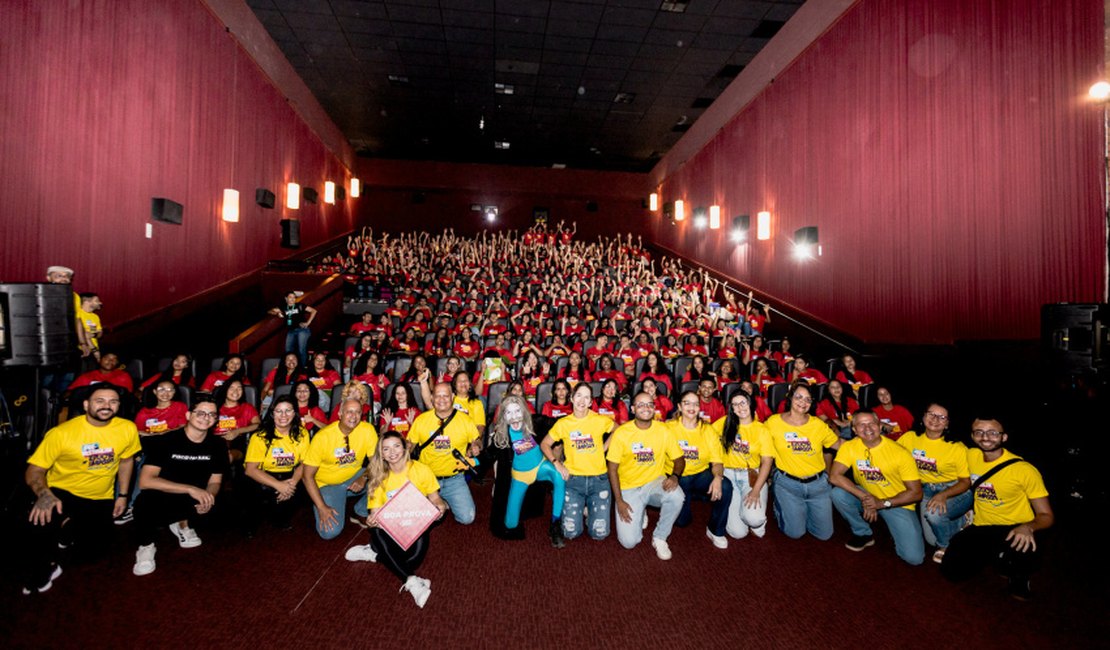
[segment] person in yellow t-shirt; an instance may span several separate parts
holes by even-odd
[[[856,437],[840,446],[829,475],[833,487],[831,497],[836,510],[851,526],[852,538],[846,545],[849,550],[860,551],[874,544],[871,524],[881,518],[886,524],[895,543],[895,551],[901,559],[915,567],[924,561],[924,545],[920,523],[914,507],[921,499],[922,491],[920,476],[912,455],[896,442],[884,438],[878,416],[872,411],[860,409],[852,417],[852,429]],[[847,474],[851,469],[851,479]]]
[[[607,440],[613,428],[614,421],[591,410],[592,393],[588,384],[580,383],[573,392],[571,400],[573,413],[557,420],[541,443],[542,453],[566,479],[565,504],[562,514],[562,531],[567,540],[580,536],[583,531],[583,510],[588,508],[589,520],[585,529],[591,538],[599,541],[608,537],[610,530],[611,491],[605,457],[608,445]],[[562,442],[566,462],[558,460],[553,447]]]
[[[606,457],[610,484],[617,513],[616,525],[618,540],[624,548],[631,549],[638,545],[642,538],[647,506],[660,507],[660,516],[652,535],[652,545],[661,561],[673,557],[667,541],[685,498],[678,481],[685,468],[686,459],[666,425],[655,420],[655,403],[651,395],[642,391],[634,396],[632,404],[634,419],[615,430],[610,439]],[[666,461],[669,457],[673,462],[673,472],[665,476]]]
[[[786,396],[787,413],[773,415],[766,420],[766,427],[771,439],[776,472],[773,484],[775,517],[780,530],[789,537],[796,539],[808,532],[821,541],[829,540],[833,533],[833,511],[827,474],[833,458],[824,449],[838,450],[843,440],[822,421],[808,413],[813,403],[810,387],[803,383],[794,385]]]
[[[275,527],[281,530],[290,530],[293,513],[299,500],[295,498],[298,494],[297,488],[302,479],[304,471],[303,463],[309,449],[310,441],[308,433],[302,425],[295,399],[287,394],[275,399],[267,416],[248,443],[245,458],[245,475],[254,481],[251,485],[255,503],[247,510],[248,532],[253,532],[262,514],[267,514]]]
[[[304,460],[303,482],[314,507],[317,531],[323,539],[330,540],[341,534],[346,520],[346,503],[349,498],[356,497],[353,520],[360,522],[367,516],[366,501],[360,498],[365,494],[367,477],[363,467],[365,460],[373,455],[379,437],[374,426],[362,420],[362,403],[353,398],[342,402],[339,408],[339,420],[321,429],[312,440]]]
[[[432,409],[423,413],[414,420],[409,431],[408,440],[414,447],[423,447],[418,459],[431,469],[439,481],[441,496],[451,509],[455,521],[468,526],[475,520],[476,510],[473,499],[463,473],[464,467],[454,454],[476,457],[482,449],[479,430],[470,418],[454,408],[454,397],[450,384],[440,383],[435,386],[432,392]]]
[[[757,537],[764,537],[766,530],[769,479],[773,464],[773,445],[765,425],[755,419],[754,398],[743,390],[737,392],[729,399],[729,413],[712,424],[715,433],[720,437],[724,455],[724,477],[733,485],[733,497],[730,505],[726,529],[729,536],[738,539],[746,537],[749,531]]]
[[[1024,600],[1031,596],[1029,577],[1040,565],[1040,554],[1034,532],[1052,527],[1054,516],[1042,477],[1036,468],[1003,448],[1009,437],[999,420],[991,418],[979,418],[972,422],[972,440],[977,447],[968,451],[968,464],[974,497],[974,523],[954,536],[942,563],[940,572],[952,581],[968,580],[991,563],[1009,579],[1008,591],[1015,599]]]
[[[100,317],[96,314],[102,307],[102,302],[97,293],[91,292],[80,292],[80,301],[77,316],[81,323],[86,335],[86,339],[91,348],[94,361],[86,366],[83,370],[92,370],[95,366],[95,360],[99,360],[99,338],[103,333]]]
[[[416,575],[428,551],[430,527],[405,550],[391,536],[378,526],[376,518],[379,510],[398,491],[410,482],[438,509],[440,519],[449,507],[439,494],[440,485],[433,472],[427,465],[411,459],[405,438],[395,430],[383,433],[368,467],[367,505],[369,513],[367,519],[371,540],[370,544],[353,546],[344,554],[348,561],[379,561],[403,582],[402,590],[409,592],[418,606],[423,608],[430,594],[431,581]]]
[[[688,526],[692,519],[691,501],[696,500],[709,501],[712,505],[706,533],[713,545],[720,549],[727,549],[726,525],[733,492],[733,483],[724,480],[723,450],[720,439],[711,426],[700,419],[702,406],[699,394],[695,391],[686,391],[679,396],[677,417],[667,423],[671,435],[683,453],[686,464],[678,482],[686,498],[674,525],[680,527]]]
[[[896,441],[911,453],[917,465],[923,484],[923,497],[919,507],[919,515],[923,520],[923,531],[926,543],[936,547],[933,557],[934,562],[941,562],[952,537],[964,526],[964,519],[972,504],[972,496],[969,490],[970,481],[967,463],[967,449],[963,443],[946,439],[949,420],[947,408],[932,402],[926,409],[923,418],[924,432],[909,431]]]
[[[141,449],[135,423],[116,417],[122,400],[119,390],[110,384],[93,388],[84,403],[85,415],[67,421],[49,430],[28,460],[24,481],[36,497],[28,518],[28,553],[25,559],[24,593],[46,592],[60,573],[59,548],[76,542],[75,550],[93,558],[111,542],[112,520],[123,513],[128,503],[134,457]]]

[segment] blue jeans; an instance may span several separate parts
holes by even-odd
[[[455,520],[459,523],[465,525],[471,524],[475,520],[476,508],[464,474],[460,473],[450,477],[438,479],[440,486],[440,495],[449,506]]]
[[[617,536],[621,545],[628,549],[634,548],[642,539],[646,506],[660,507],[661,511],[658,522],[653,532],[653,538],[666,541],[678,516],[685,498],[682,489],[679,487],[667,492],[663,488],[664,477],[660,477],[640,487],[622,490],[622,498],[631,508],[631,522],[624,522],[618,514],[616,521]]]
[[[948,499],[946,505],[947,509],[946,513],[936,514],[928,512],[927,505],[930,499],[935,495],[954,485],[955,481],[941,483],[923,483],[923,499],[918,508],[921,516],[924,521],[922,525],[925,541],[939,548],[947,548],[953,536],[961,530],[963,516],[971,509],[973,502],[973,496],[970,490]]]
[[[354,512],[360,517],[365,519],[368,515],[366,492],[365,487],[356,493],[348,490],[349,486],[362,474],[361,470],[349,479],[340,484],[319,486],[319,490],[326,506],[336,511],[337,515],[336,525],[330,530],[325,531],[320,528],[320,516],[318,508],[314,505],[313,509],[317,531],[322,539],[329,540],[338,537],[342,532],[347,519],[346,512],[347,500],[352,497],[356,497]]]
[[[708,469],[693,475],[680,477],[679,484],[686,496],[675,524],[680,527],[688,526],[692,519],[691,503],[693,500],[710,501],[708,490],[713,478],[712,471]],[[722,479],[721,486],[721,497],[718,501],[712,502],[711,512],[708,524],[708,530],[717,536],[725,536],[730,504],[733,497],[733,486],[731,481]]]
[[[566,482],[565,497],[563,508],[562,523],[564,535],[568,539],[573,539],[581,535],[583,522],[583,507],[588,508],[589,518],[587,532],[592,539],[600,541],[608,537],[610,531],[609,514],[611,506],[610,486],[607,473],[595,476],[584,476],[570,475]]]
[[[797,539],[803,536],[806,532],[823,541],[830,539],[833,533],[833,510],[829,495],[830,487],[827,477],[824,473],[818,478],[808,483],[802,483],[776,469],[774,484],[774,511],[778,527],[789,537]]]
[[[915,566],[922,564],[924,557],[924,545],[921,526],[915,511],[901,507],[893,507],[878,510],[878,515],[886,524],[894,540],[897,555],[907,563]],[[854,535],[864,537],[872,536],[872,527],[863,517],[863,507],[859,498],[842,488],[834,487],[832,491],[832,501],[840,515],[848,522]]]
[[[285,345],[285,352],[295,352],[298,356],[302,366],[307,366],[307,350],[311,332],[308,327],[297,327],[288,331],[286,336]]]
[[[748,470],[725,468],[724,473],[726,480],[732,484],[732,497],[729,507],[726,529],[729,536],[738,539],[746,537],[750,531],[758,537],[762,537],[766,529],[766,510],[768,502],[768,483],[764,483],[759,494],[760,504],[752,509],[744,505],[744,500],[752,490],[749,479]]]

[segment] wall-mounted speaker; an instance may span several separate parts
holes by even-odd
[[[794,243],[797,245],[818,245],[818,229],[815,225],[796,229],[794,236]]]
[[[273,209],[275,204],[275,194],[271,191],[265,188],[256,188],[255,201],[261,207],[269,209]]]
[[[1042,305],[1041,313],[1042,351],[1050,367],[1057,371],[1104,370],[1110,365],[1108,350],[1110,344],[1110,305],[1093,303],[1058,303]]]
[[[586,208],[587,212],[598,212],[598,203],[595,201],[587,201]]]
[[[183,205],[166,198],[152,197],[151,216],[152,220],[181,225],[183,217]]]
[[[281,246],[285,248],[300,248],[300,224],[299,220],[287,219],[281,219]]]
[[[318,192],[314,189],[310,187],[306,187],[302,186],[302,197],[305,202],[308,203],[316,204],[318,199]]]
[[[340,202],[345,201],[347,197],[347,193],[345,188],[342,185],[338,185],[335,190],[336,196],[336,200]]]
[[[8,351],[7,356],[0,363],[5,366],[45,366],[66,363],[76,351],[74,299],[71,285],[41,283],[0,284],[0,294],[6,298],[6,311],[3,315],[5,325],[3,334]]]

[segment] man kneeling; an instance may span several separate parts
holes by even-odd
[[[229,462],[226,444],[219,438],[208,434],[217,417],[217,404],[211,399],[202,397],[197,400],[187,414],[185,427],[143,440],[146,462],[141,471],[139,483],[142,490],[134,506],[134,517],[139,543],[133,573],[138,576],[150,574],[155,570],[155,542],[158,529],[167,524],[182,548],[195,548],[203,543],[189,523],[211,511],[220,488],[223,475],[228,469]]]

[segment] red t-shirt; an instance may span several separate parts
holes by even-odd
[[[187,406],[183,402],[173,401],[165,409],[154,408],[142,408],[137,414],[134,421],[139,431],[156,434],[183,427],[186,423]]]
[[[243,402],[235,407],[220,406],[218,410],[219,416],[216,425],[212,431],[215,435],[222,436],[234,429],[245,427],[251,424],[252,420],[258,416],[257,410],[249,403]]]
[[[114,385],[125,389],[128,391],[133,391],[133,381],[130,375],[123,368],[118,368],[108,372],[97,369],[81,374],[71,383],[69,388],[73,389],[87,386],[91,386],[100,383],[110,383]]]
[[[573,413],[573,409],[572,404],[558,405],[553,402],[547,402],[543,407],[541,412],[545,416],[553,418],[559,418]]]
[[[611,417],[618,426],[628,421],[630,416],[627,406],[621,399],[614,399],[615,404],[609,405],[603,404],[599,399],[594,401],[593,410],[604,416]]]

